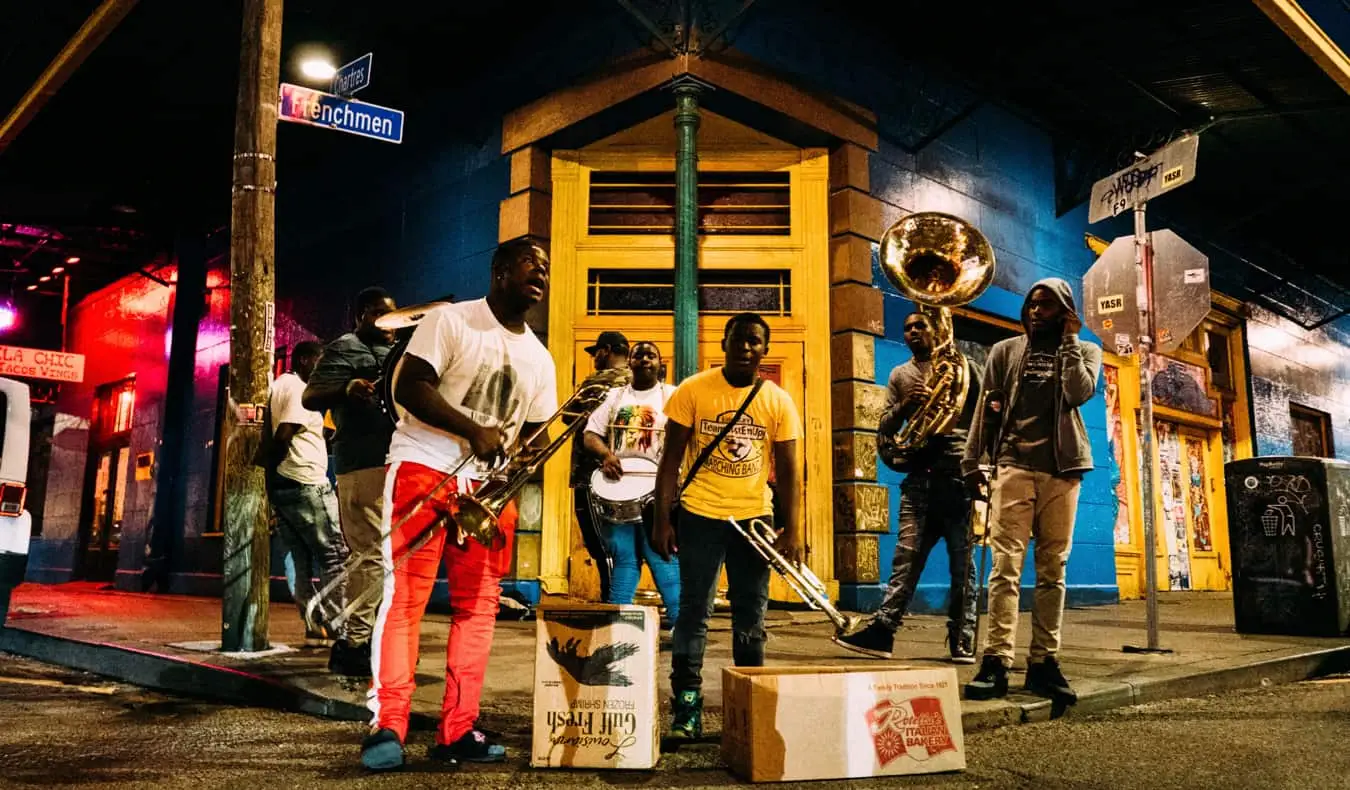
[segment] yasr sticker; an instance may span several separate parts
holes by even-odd
[[[1164,172],[1162,178],[1162,184],[1165,189],[1178,183],[1183,178],[1184,170],[1184,166],[1178,166]]]
[[[1125,308],[1124,298],[1121,294],[1098,297],[1097,304],[1097,311],[1100,315],[1104,315],[1123,312]]]
[[[1184,271],[1184,284],[1200,284],[1205,282],[1206,271],[1202,268],[1188,269]]]

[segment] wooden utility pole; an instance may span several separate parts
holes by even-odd
[[[283,0],[244,0],[239,84],[237,102],[233,172],[230,264],[231,352],[226,420],[222,650],[236,652],[260,651],[268,648],[270,555],[266,498],[263,471],[251,463],[262,436],[262,408],[268,398],[273,352],[276,144]]]

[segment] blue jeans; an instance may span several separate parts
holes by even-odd
[[[674,693],[702,688],[701,674],[707,642],[707,622],[712,613],[721,568],[725,560],[728,582],[728,598],[732,611],[733,661],[736,666],[763,666],[766,637],[764,619],[767,607],[770,569],[750,544],[724,520],[705,518],[682,510],[677,529],[681,591],[679,613],[673,634],[671,683]],[[759,517],[771,526],[772,516]]]
[[[640,523],[605,523],[603,528],[607,549],[613,561],[612,579],[607,599],[610,604],[629,604],[633,602],[640,579],[642,561],[646,562],[667,610],[667,619],[677,621],[680,610],[681,583],[678,557],[673,557],[668,561],[661,558],[649,544],[644,525]]]
[[[318,591],[314,583],[314,573],[316,569],[321,585],[325,586],[341,575],[348,551],[340,530],[337,498],[332,484],[325,482],[317,485],[283,483],[269,488],[269,498],[278,521],[278,532],[291,554],[295,569],[294,599],[302,615]],[[318,605],[316,618],[321,624],[334,620],[345,605],[344,591],[340,588]]]
[[[901,484],[902,497],[899,514],[899,527],[890,577],[874,620],[894,631],[900,627],[930,554],[940,539],[946,544],[951,582],[948,599],[948,627],[950,633],[973,638],[976,624],[976,569],[971,553],[970,525],[971,501],[964,482],[954,474],[916,472],[908,475]]]

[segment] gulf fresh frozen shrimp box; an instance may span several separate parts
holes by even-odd
[[[850,667],[779,667],[723,669],[724,715],[722,757],[736,775],[754,782],[856,778],[965,770],[966,762],[956,673],[954,669],[914,669],[903,667],[859,672]]]
[[[546,605],[538,608],[531,765],[535,767],[616,769],[654,769],[659,757],[657,678],[659,619],[657,609],[631,605]]]

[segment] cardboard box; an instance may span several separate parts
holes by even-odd
[[[659,617],[656,609],[637,605],[546,605],[538,608],[531,766],[535,767],[615,769],[653,769],[659,758],[659,720],[657,671],[659,636]]]
[[[965,770],[965,756],[957,675],[953,668],[923,669],[895,666],[864,672],[853,667],[777,666],[758,668],[725,668],[723,675],[724,717],[721,756],[735,774],[752,782],[856,778]]]

